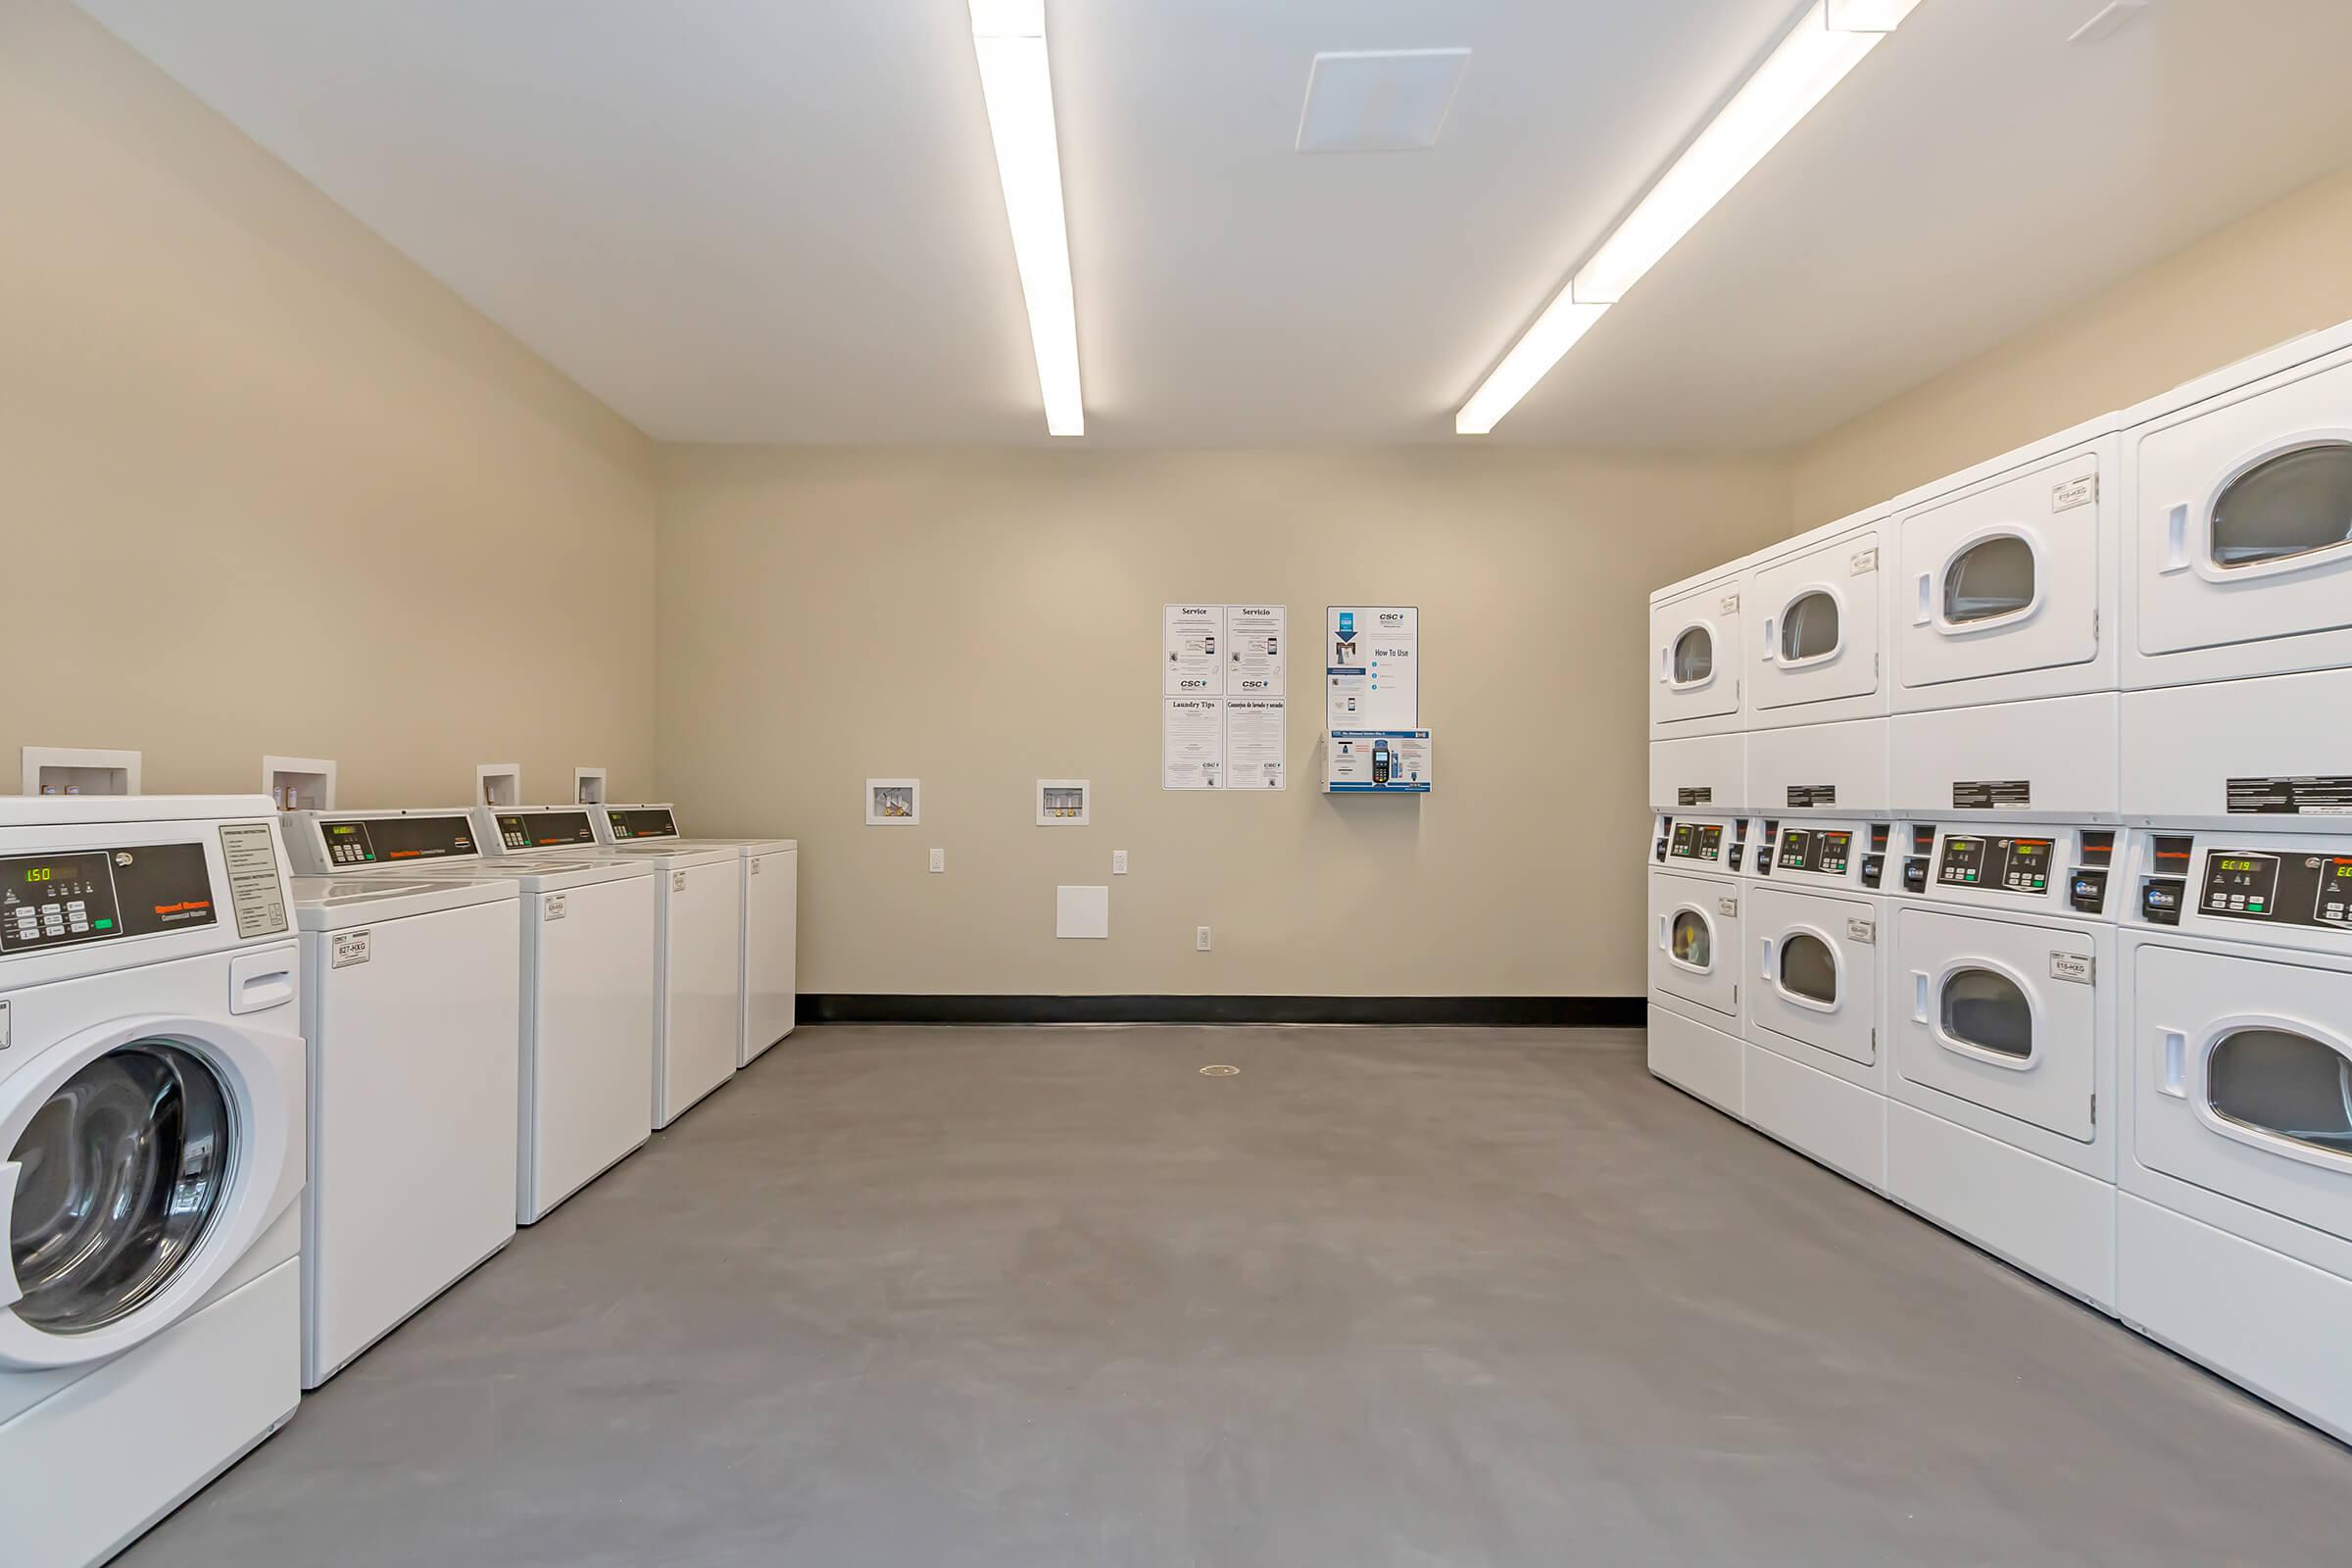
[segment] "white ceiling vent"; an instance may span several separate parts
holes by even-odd
[[[1296,144],[1298,151],[1308,153],[1377,152],[1423,149],[1435,145],[1471,56],[1468,48],[1399,51],[1327,52],[1314,56]]]

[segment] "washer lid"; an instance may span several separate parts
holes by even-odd
[[[336,876],[307,876],[292,878],[296,924],[302,931],[323,931],[517,898],[520,890],[513,877],[458,876],[431,879],[414,875],[379,879],[344,873]]]
[[[452,864],[444,868],[405,868],[396,874],[405,878],[438,881],[508,881],[533,892],[556,891],[581,886],[653,877],[658,867],[643,857],[591,857],[562,854],[549,859],[523,856],[505,856],[480,865]]]

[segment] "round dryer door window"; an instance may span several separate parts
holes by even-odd
[[[2036,564],[2034,549],[2027,540],[2015,534],[1999,534],[1981,540],[1952,559],[1944,574],[1944,618],[1948,624],[1969,625],[2018,613],[2034,606],[2036,590]]]
[[[1702,916],[1690,910],[1683,910],[1676,915],[1672,924],[1670,952],[1675,959],[1694,969],[1708,970],[1712,963],[1712,934]]]
[[[153,1038],[122,1046],[80,1068],[36,1112],[8,1157],[21,1166],[10,1228],[10,1260],[23,1295],[13,1310],[25,1323],[51,1334],[83,1334],[121,1320],[164,1289],[193,1255],[228,1194],[233,1124],[227,1094],[216,1072],[186,1047]]]
[[[1792,664],[1826,659],[1838,651],[1840,640],[1840,612],[1838,603],[1831,594],[1818,590],[1806,593],[1788,606],[1784,613],[1780,640],[1782,660]]]
[[[1940,1009],[1942,1030],[1951,1039],[1978,1050],[2025,1061],[2034,1056],[2034,1020],[2031,1003],[2021,988],[2006,975],[1983,968],[1963,968],[1952,973],[1944,983]]]
[[[1676,685],[1691,685],[1708,679],[1713,674],[1713,652],[1711,635],[1705,627],[1694,626],[1686,630],[1677,638],[1673,652],[1673,680]]]
[[[2214,1112],[2237,1124],[2341,1156],[2352,1156],[2352,1062],[2328,1045],[2303,1034],[2277,1028],[2250,1028],[2227,1034],[2213,1047],[2208,1065],[2208,1098]]]
[[[2217,567],[2237,568],[2293,558],[2352,542],[2352,444],[2331,441],[2282,453],[2256,465],[2230,482],[2214,506],[2211,520],[2211,557]]]
[[[1820,1004],[1835,1004],[1838,999],[1838,978],[1837,957],[1827,943],[1814,935],[1800,932],[1788,936],[1783,943],[1780,956],[1780,984],[1786,992]]]

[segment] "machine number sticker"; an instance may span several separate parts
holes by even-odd
[[[1857,552],[1851,557],[1851,575],[1859,577],[1877,571],[1879,561],[1879,553],[1876,547]]]
[[[672,892],[685,892],[687,883],[687,874],[683,871],[673,871]]]
[[[1723,917],[1730,918],[1737,917],[1739,912],[1738,900],[1730,898],[1721,898],[1719,902],[1719,912]]]
[[[2057,980],[2086,985],[2092,984],[2094,959],[2091,956],[2054,953],[2050,956],[2050,977]]]
[[[565,918],[567,911],[567,896],[560,893],[546,895],[543,910],[543,918],[550,921]]]
[[[2052,486],[2051,509],[2053,514],[2093,503],[2097,495],[2097,476],[2090,474]]]
[[[1739,612],[1740,606],[1740,598],[1739,594],[1735,593],[1723,597],[1720,603],[1719,612],[1727,615]]]
[[[749,870],[751,875],[758,875],[761,873],[763,862],[761,858],[754,858],[749,861]]]
[[[335,969],[369,962],[371,932],[366,930],[333,934],[329,968]]]
[[[1846,929],[1849,940],[1862,945],[1875,945],[1876,933],[1876,922],[1872,919],[1849,916]]]

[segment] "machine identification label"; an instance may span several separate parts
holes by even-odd
[[[1835,785],[1790,785],[1786,788],[1787,806],[1792,808],[1805,808],[1835,806],[1837,802],[1837,791]]]
[[[1869,549],[1857,552],[1851,557],[1851,575],[1859,577],[1877,571],[1879,561],[1879,551],[1874,547]]]
[[[1952,791],[1952,804],[1954,809],[1987,809],[2031,807],[2031,782],[2027,780],[1997,780],[1955,782]]]
[[[2057,484],[2052,488],[2051,509],[2053,514],[2093,503],[2097,495],[2097,476],[2090,474]]]
[[[2050,956],[2050,977],[2057,980],[2086,985],[2092,984],[2094,963],[2093,956],[2054,953]]]
[[[753,858],[749,863],[749,874],[754,875],[761,874],[763,863],[763,859],[760,858]]]
[[[1726,615],[1738,613],[1740,608],[1740,598],[1739,594],[1735,593],[1723,597],[1720,602],[1719,612]]]
[[[335,969],[369,962],[371,933],[366,930],[333,934],[331,946],[330,967]]]
[[[685,892],[687,884],[687,874],[683,871],[673,871],[672,892]]]
[[[1711,787],[1680,787],[1677,792],[1677,803],[1679,807],[1686,808],[1711,804],[1712,796]]]
[[[220,828],[225,876],[239,939],[287,931],[288,917],[279,871],[275,832],[269,822],[226,823]]]
[[[567,896],[561,893],[554,893],[546,896],[543,907],[543,919],[550,921],[565,918],[567,911]]]
[[[1719,914],[1727,918],[1738,917],[1739,909],[1738,900],[1731,898],[1720,898],[1719,903]]]
[[[2233,777],[2227,781],[2229,813],[2232,814],[2292,814],[2352,815],[2352,776]]]
[[[1875,945],[1876,935],[1876,920],[1859,917],[1849,917],[1847,923],[1847,933],[1849,940],[1862,945]]]

